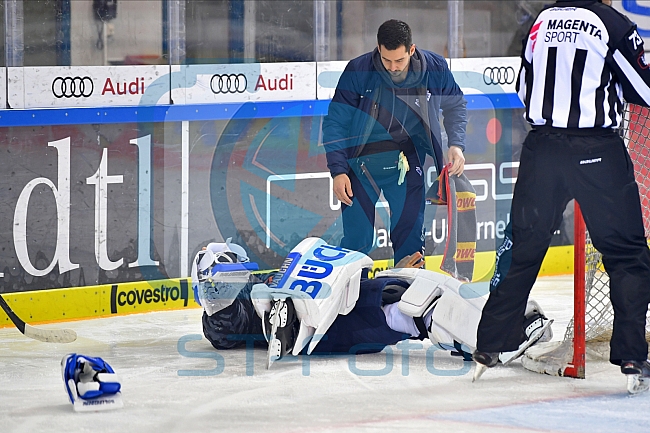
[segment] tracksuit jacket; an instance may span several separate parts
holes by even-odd
[[[382,87],[386,85],[373,63],[373,52],[369,52],[350,61],[341,76],[322,127],[324,144],[327,154],[328,167],[332,176],[350,172],[348,161],[359,156],[370,135],[378,114],[377,105]],[[422,59],[419,83],[412,87],[415,92],[404,101],[420,118],[427,133],[413,140],[421,164],[423,164],[427,153],[433,157],[436,165],[437,173],[441,172],[444,162],[441,143],[440,109],[444,117],[444,124],[448,139],[448,146],[455,145],[464,150],[466,122],[467,124],[466,101],[443,57],[430,51],[416,49],[415,58]]]

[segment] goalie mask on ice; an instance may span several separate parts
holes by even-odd
[[[119,379],[110,365],[99,357],[93,357],[72,353],[63,357],[61,362],[62,374],[66,391],[75,411],[92,411],[118,408],[123,406],[120,393],[121,385]]]
[[[193,288],[195,301],[202,306],[208,315],[223,310],[232,304],[243,287],[248,283],[251,271],[259,269],[257,264],[249,262],[248,256],[242,247],[231,242],[231,238],[228,238],[225,243],[209,243],[205,249],[198,252],[193,262],[192,270]]]
[[[296,356],[306,347],[309,355],[339,314],[346,315],[353,309],[358,298],[361,275],[364,268],[371,268],[374,262],[365,254],[326,244],[321,238],[307,238],[298,244],[287,257],[278,273],[269,284],[256,284],[250,294],[257,313],[263,320],[265,336],[269,342],[269,364],[289,351]],[[276,333],[286,331],[295,324],[296,332],[289,332],[292,337],[290,342],[281,342]]]

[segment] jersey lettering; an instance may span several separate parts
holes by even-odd
[[[294,290],[298,290],[304,292],[314,299],[318,294],[322,287],[322,283],[318,281],[295,280],[288,289]]]
[[[635,52],[637,51],[639,46],[643,44],[643,40],[642,39],[636,30],[634,30],[634,31],[628,38],[632,43],[634,47],[633,50]]]
[[[576,20],[570,19],[552,19],[548,21],[547,30],[573,30],[575,31],[557,32],[546,32],[546,41],[550,42],[555,39],[559,42],[575,42],[578,35],[582,33],[585,33],[597,38],[602,39],[602,34],[600,29],[596,26],[586,21],[577,19]]]
[[[290,253],[280,269],[280,273],[284,274],[279,283],[275,284],[275,280],[269,287],[284,287],[290,282],[289,278],[295,279],[289,285],[288,289],[304,292],[314,299],[324,287],[329,287],[326,280],[332,273],[335,267],[345,265],[347,255],[354,252],[344,248],[322,244],[308,252],[303,256],[296,252]],[[342,260],[342,263],[335,263]]]
[[[321,262],[314,260],[309,259],[305,261],[297,275],[299,277],[310,279],[321,279],[325,278],[330,275],[333,269],[332,264],[325,262]]]
[[[573,43],[577,42],[577,39],[580,34],[579,32],[569,32],[571,31],[563,32],[557,32],[547,32],[545,36],[545,42],[560,42],[558,43],[567,42],[573,42]]]
[[[327,261],[335,261],[340,259],[346,256],[351,250],[346,249],[325,244],[315,249],[313,253],[314,257],[320,260]],[[330,255],[333,251],[335,255]]]

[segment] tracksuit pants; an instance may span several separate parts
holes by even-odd
[[[350,163],[352,169],[349,173],[353,195],[353,206],[342,205],[342,219],[344,235],[340,243],[341,247],[362,252],[368,254],[374,247],[375,206],[379,199],[380,192],[382,192],[390,207],[390,239],[394,253],[395,264],[404,257],[418,251],[424,252],[424,233],[423,229],[425,200],[424,175],[415,151],[406,154],[410,168],[402,184],[398,185],[399,172],[397,165],[399,150],[359,157]]]
[[[638,187],[635,181],[633,164],[621,139],[615,132],[594,136],[580,136],[537,130],[528,133],[522,149],[518,178],[515,186],[510,219],[503,243],[497,251],[496,269],[492,279],[489,298],[484,308],[477,333],[477,349],[486,352],[513,351],[519,346],[526,302],[554,233],[562,221],[562,214],[569,201],[574,198],[579,204],[595,248],[602,254],[604,266],[610,278],[610,296],[615,314],[610,356],[610,362],[619,365],[621,360],[646,360],[648,351],[645,335],[646,315],[650,298],[650,253],[645,236]]]

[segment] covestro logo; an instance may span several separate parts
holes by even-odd
[[[134,283],[126,283],[112,286],[110,299],[111,307],[111,314],[115,314],[138,311],[148,311],[175,308],[183,308],[188,306],[188,281],[182,278],[180,282],[172,281],[161,282],[158,286],[155,282],[142,284]]]

